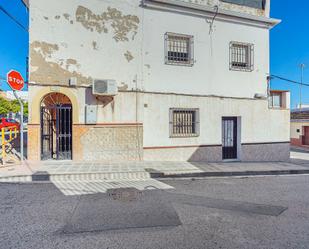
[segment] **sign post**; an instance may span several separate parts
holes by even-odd
[[[24,80],[21,74],[18,72],[14,70],[11,70],[7,75],[7,82],[12,89],[15,97],[18,101],[20,105],[20,113],[21,111],[20,120],[20,146],[21,162],[23,161],[24,157],[24,131],[23,122],[24,108],[22,100],[19,98],[16,92],[17,91],[21,91],[24,87]]]

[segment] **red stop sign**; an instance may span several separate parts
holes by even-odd
[[[24,85],[24,80],[22,76],[18,71],[12,70],[7,74],[7,82],[13,90],[15,90],[19,91],[23,89]]]

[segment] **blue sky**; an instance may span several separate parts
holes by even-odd
[[[271,0],[272,10],[271,17],[282,19],[282,23],[280,24],[271,31],[271,73],[280,76],[298,81],[300,81],[300,71],[299,64],[302,63],[308,64],[304,74],[304,82],[309,84],[309,37],[308,33],[309,25],[308,11],[309,7],[309,1],[305,0],[294,0],[292,5],[287,5],[287,0],[284,5],[282,0]],[[7,72],[11,69],[15,69],[21,72],[26,79],[26,59],[28,52],[28,36],[27,32],[17,25],[8,17],[4,13],[0,11],[0,31],[2,35],[0,42],[0,78],[5,77]],[[1,0],[0,5],[15,17],[23,26],[28,27],[28,22],[27,12],[20,0]],[[278,80],[272,80],[271,85],[273,89],[277,89],[290,90],[292,96],[291,103],[294,108],[299,101],[299,86]],[[309,104],[309,87],[303,87],[303,103]],[[1,88],[5,90],[9,89],[7,85],[4,81],[0,81],[2,83]]]
[[[282,20],[282,23],[280,24],[271,31],[271,72],[272,74],[281,76],[298,81],[300,81],[301,75],[299,66],[300,62],[308,65],[304,72],[304,82],[309,84],[309,20],[308,16],[309,4],[309,0],[299,0],[289,1],[290,3],[288,6],[288,1],[276,0],[272,0],[271,3],[272,11],[271,16]],[[286,89],[291,91],[292,98],[291,101],[291,107],[294,108],[299,102],[299,86],[277,80],[273,80],[271,87],[277,89]],[[303,87],[303,95],[302,99],[303,104],[309,104],[309,87]]]
[[[1,36],[0,45],[0,77],[1,89],[5,90],[9,89],[5,81],[1,80],[4,76],[5,79],[7,73],[10,69],[14,69],[20,72],[26,81],[26,59],[28,55],[28,34],[25,30],[20,27],[6,15],[0,10],[0,32]],[[24,27],[28,27],[28,15],[26,9],[20,0],[0,0],[0,6],[2,7],[13,16],[15,17],[17,21],[21,23]]]

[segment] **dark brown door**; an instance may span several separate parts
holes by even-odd
[[[237,117],[223,117],[222,120],[222,151],[223,159],[237,159]]]
[[[309,145],[309,127],[307,126],[305,127],[304,128],[304,145]]]

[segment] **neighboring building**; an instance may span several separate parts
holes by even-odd
[[[30,0],[30,71],[29,94],[30,118],[28,128],[28,154],[30,160],[67,159],[94,161],[150,160],[197,161],[218,161],[227,160],[258,161],[277,161],[289,159],[289,125],[290,115],[288,94],[282,94],[282,108],[273,108],[268,105],[267,75],[269,75],[269,30],[280,21],[269,17],[270,0],[199,0],[194,3],[190,0],[119,0],[115,1],[101,0],[68,0],[62,1]]]
[[[298,109],[292,111],[291,114],[291,145],[298,146],[309,146],[309,108],[303,108],[302,110]]]
[[[300,104],[302,105],[298,104],[297,103],[296,109],[305,108],[309,108],[309,105],[307,104]]]
[[[17,96],[25,102],[28,102],[28,91],[16,91]],[[6,93],[6,99],[11,100],[9,101],[16,100],[16,98],[13,92],[14,91],[8,91],[4,92]]]
[[[0,91],[0,97],[7,100],[6,92],[1,90]]]

